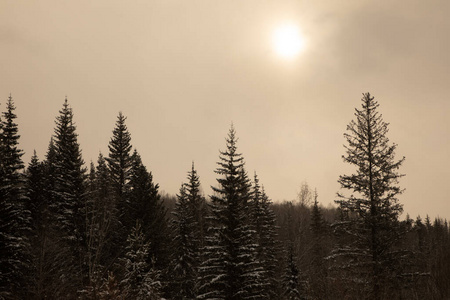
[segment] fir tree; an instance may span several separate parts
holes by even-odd
[[[160,292],[161,288],[161,284],[159,280],[159,272],[154,269],[147,261],[147,257],[149,256],[149,243],[144,240],[146,240],[139,221],[137,221],[135,226],[127,239],[125,258],[123,260],[124,278],[121,282],[123,299],[145,299],[154,300],[161,299]]]
[[[298,268],[295,261],[293,245],[291,243],[288,247],[286,268],[284,280],[284,292],[283,299],[290,300],[301,300],[302,298],[300,293],[299,272]]]
[[[18,133],[18,126],[15,122],[16,116],[14,103],[10,94],[7,103],[7,107],[3,115],[4,120],[0,122],[1,123],[0,140],[0,154],[1,158],[0,169],[0,285],[0,298],[17,298],[25,297],[24,292],[24,287],[28,285],[27,278],[30,262],[30,243],[29,239],[31,231],[30,224],[30,213],[28,209],[28,200],[25,179],[21,172],[24,166],[21,158],[23,154],[22,150],[18,149],[18,141],[20,137]]]
[[[347,285],[362,285],[359,290],[363,293],[369,294],[372,299],[380,299],[387,293],[394,291],[393,284],[400,274],[393,261],[399,259],[394,247],[402,234],[398,218],[403,206],[398,203],[397,197],[402,191],[397,184],[401,176],[397,171],[405,159],[396,161],[394,157],[396,144],[390,145],[387,137],[388,127],[378,112],[379,105],[370,94],[366,92],[362,99],[362,109],[356,109],[356,120],[351,121],[347,127],[348,133],[344,134],[348,144],[346,148],[347,155],[343,157],[344,161],[358,168],[355,174],[340,176],[339,181],[342,188],[350,190],[352,195],[348,196],[338,193],[339,198],[336,202],[342,211],[344,219],[334,224],[335,231],[344,237],[345,242],[334,249],[331,257],[340,267],[339,276],[351,281]],[[343,269],[348,269],[347,276],[343,276]]]
[[[146,238],[150,243],[150,258],[153,258],[157,267],[160,268],[167,266],[168,260],[167,246],[168,242],[168,235],[166,215],[166,210],[158,193],[159,185],[154,183],[152,174],[146,168],[143,164],[140,156],[136,150],[135,150],[131,158],[131,162],[129,188],[127,195],[126,209],[124,212],[123,224],[127,228],[133,228],[132,222],[138,221],[142,224],[142,228]]]
[[[277,260],[276,234],[275,221],[275,216],[270,206],[271,202],[264,190],[259,184],[259,180],[255,172],[253,190],[250,206],[250,214],[252,227],[255,232],[255,241],[257,245],[257,260],[261,266],[262,271],[259,279],[259,288],[258,297],[261,299],[271,299],[277,296],[276,293],[276,288],[278,284],[275,275]]]
[[[316,298],[322,299],[327,297],[328,288],[327,283],[327,267],[325,263],[325,258],[329,253],[328,225],[324,219],[321,208],[319,206],[317,189],[314,192],[314,201],[311,212],[311,221],[310,228],[312,235],[312,244],[310,249],[311,253],[311,260],[309,266],[309,271],[311,288],[315,294]]]
[[[226,143],[226,150],[220,152],[220,159],[216,173],[222,176],[217,179],[219,186],[213,188],[214,194],[211,198],[211,222],[205,250],[205,260],[200,270],[201,283],[199,299],[248,299],[258,297],[254,293],[261,270],[256,267],[256,247],[249,224],[248,215],[249,211],[248,206],[251,196],[249,180],[244,169],[244,163],[242,155],[237,152],[235,130],[231,126]]]
[[[79,244],[83,242],[85,234],[84,226],[84,201],[85,185],[84,187],[85,173],[84,162],[81,155],[80,147],[77,140],[76,127],[73,121],[73,113],[66,98],[59,116],[56,119],[56,125],[54,138],[55,152],[55,163],[56,183],[55,192],[57,198],[54,204],[56,209],[57,214],[58,224],[65,233],[68,240],[74,241]]]
[[[294,221],[294,217],[296,217],[293,213],[295,207],[292,202],[287,202],[286,222],[287,234],[284,248],[286,256],[285,257],[285,269],[282,283],[283,291],[283,299],[290,300],[298,300],[306,298],[305,294],[304,282],[301,281],[302,273],[301,273],[297,264],[296,247],[298,244],[298,229]],[[300,207],[304,207],[304,204],[299,204]]]
[[[54,180],[54,184],[52,193],[53,201],[50,205],[53,211],[54,221],[54,229],[58,233],[61,252],[67,258],[62,258],[61,262],[59,279],[61,280],[60,285],[66,288],[59,297],[64,297],[76,294],[77,290],[81,288],[82,282],[85,278],[85,267],[84,256],[86,243],[85,208],[85,170],[80,148],[77,140],[76,127],[73,121],[73,113],[66,98],[59,115],[56,119],[56,126],[54,136],[54,156],[51,163],[55,173],[51,175]]]
[[[111,246],[113,232],[119,228],[117,218],[117,212],[112,195],[112,188],[108,169],[103,155],[100,153],[98,159],[97,168],[91,162],[91,170],[89,178],[89,190],[87,202],[86,216],[87,228],[87,257],[89,272],[89,278],[91,293],[96,295],[98,289],[102,283],[101,279],[113,265],[115,258],[110,255]]]
[[[177,201],[173,215],[175,217],[172,224],[172,228],[175,235],[173,243],[174,254],[172,258],[173,267],[171,268],[172,294],[172,299],[195,299],[196,295],[196,287],[197,271],[196,267],[197,259],[193,244],[194,235],[192,234],[193,224],[193,216],[191,213],[186,193],[186,188],[183,183],[177,196]]]
[[[32,277],[30,289],[30,293],[36,298],[45,298],[45,282],[47,277],[45,263],[45,245],[47,238],[49,223],[48,197],[46,197],[45,184],[45,164],[39,161],[39,160],[35,150],[26,172],[27,180],[29,202],[28,203],[28,208],[31,213],[31,227],[32,231],[31,238],[31,248],[32,260],[31,264],[32,268]]]
[[[206,228],[206,223],[207,207],[205,199],[201,194],[200,189],[200,180],[194,165],[194,162],[192,162],[192,167],[190,172],[188,172],[187,183],[185,184],[187,199],[189,206],[193,219],[193,224],[194,247],[196,252],[199,252],[201,248],[203,248],[205,242]]]
[[[120,205],[124,200],[124,195],[127,191],[127,184],[129,180],[131,164],[131,136],[125,123],[126,118],[120,111],[113,132],[113,136],[110,141],[108,148],[109,148],[109,156],[106,160],[111,174],[111,179],[115,196]]]
[[[206,204],[204,199],[200,194],[200,182],[193,162],[191,171],[188,174],[188,182],[181,185],[180,192],[177,196],[177,200],[174,212],[173,211],[174,219],[172,225],[172,229],[174,233],[174,254],[172,260],[173,264],[172,279],[174,292],[172,298],[175,299],[195,299],[197,294],[198,283],[197,285],[198,270],[201,254],[204,245],[206,208]]]

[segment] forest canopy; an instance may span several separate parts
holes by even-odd
[[[27,164],[23,160],[13,98],[9,95],[0,123],[0,298],[10,299],[376,299],[448,299],[450,295],[450,234],[447,220],[417,217],[400,219],[404,207],[397,197],[403,192],[398,179],[405,175],[400,171],[405,158],[396,156],[397,145],[388,139],[389,124],[383,120],[379,104],[371,94],[365,93],[344,135],[345,140],[343,161],[354,169],[336,179],[341,186],[335,201],[337,207],[323,207],[320,203],[320,192],[304,183],[296,201],[273,202],[263,186],[264,179],[246,169],[244,154],[239,152],[237,131],[232,124],[219,153],[215,172],[217,179],[211,190],[201,186],[201,177],[193,161],[190,170],[179,170],[187,174],[176,195],[163,194],[151,171],[143,163],[140,153],[133,147],[126,116],[119,112],[108,146],[108,153],[100,153],[96,162],[88,166],[83,159],[72,108],[66,98],[59,111],[45,157],[39,158],[35,153]]]

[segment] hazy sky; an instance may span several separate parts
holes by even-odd
[[[239,137],[238,150],[244,154],[249,174],[256,172],[272,200],[293,200],[305,180],[318,190],[320,203],[332,203],[339,188],[337,177],[350,169],[342,161],[344,133],[364,92],[370,92],[379,101],[384,120],[390,123],[389,140],[398,144],[397,157],[407,156],[401,171],[407,175],[400,181],[406,192],[399,198],[413,218],[418,214],[450,218],[450,17],[450,0],[374,1],[299,1],[224,0],[60,1],[34,1],[2,0],[0,4],[0,107],[3,112],[7,98],[11,92],[17,107],[21,147],[26,153],[24,159],[27,164],[34,148],[40,158],[44,158],[57,116],[66,95],[73,110],[85,162],[96,161],[100,150],[107,156],[107,148],[119,110],[128,117],[127,123],[134,145],[162,191],[176,194],[194,159],[206,195],[211,194],[210,185],[215,185],[215,170],[219,152],[225,148],[225,138],[232,121]],[[298,24],[306,42],[305,50],[296,59],[282,59],[273,51],[272,32],[281,24],[288,21]]]

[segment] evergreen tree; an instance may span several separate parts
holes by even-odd
[[[120,205],[122,205],[124,201],[124,195],[127,191],[127,184],[129,180],[131,164],[131,136],[125,123],[126,118],[120,111],[113,132],[113,136],[110,141],[108,148],[109,148],[109,156],[106,160],[111,174],[111,179],[115,196]]]
[[[115,257],[111,257],[110,252],[113,232],[119,228],[117,218],[117,211],[113,197],[109,171],[107,167],[106,162],[102,154],[100,152],[96,169],[91,162],[91,170],[89,178],[86,215],[87,229],[87,256],[89,275],[90,288],[93,295],[97,295],[103,278],[114,263]]]
[[[312,235],[312,243],[310,250],[311,252],[309,257],[311,258],[309,269],[311,288],[316,297],[317,298],[322,299],[327,298],[327,293],[328,289],[327,282],[327,267],[325,263],[325,258],[329,253],[328,229],[328,225],[325,221],[322,213],[322,209],[319,207],[317,189],[314,192],[314,201],[311,213],[311,222],[310,227]]]
[[[31,239],[32,259],[31,265],[33,270],[30,291],[30,298],[39,299],[52,299],[68,294],[63,292],[67,287],[60,282],[60,274],[66,264],[67,258],[67,247],[61,247],[60,237],[60,233],[56,223],[54,207],[56,196],[56,176],[55,178],[56,152],[53,137],[50,141],[45,161],[39,163],[37,156],[33,155],[26,173],[27,175],[29,204],[32,220],[32,235]]]
[[[149,244],[146,240],[139,221],[137,221],[128,238],[127,238],[125,258],[123,260],[124,278],[121,282],[123,299],[142,299],[154,300],[161,299],[160,292],[161,288],[161,284],[159,280],[159,272],[154,269],[147,261],[147,257],[149,256]]]
[[[272,299],[277,296],[276,293],[276,288],[278,284],[275,274],[277,263],[277,248],[275,240],[276,239],[275,216],[270,206],[271,202],[264,190],[259,184],[259,180],[255,172],[253,190],[250,206],[250,213],[252,228],[255,232],[255,239],[257,246],[257,260],[260,264],[262,269],[261,275],[259,278],[260,290],[258,294],[261,299]]]
[[[293,245],[292,244],[288,246],[287,262],[284,280],[284,292],[283,299],[290,300],[301,300],[302,298],[300,294],[299,271],[295,261]]]
[[[0,155],[1,159],[0,168],[0,280],[0,298],[8,299],[17,297],[18,298],[24,297],[25,287],[28,283],[27,278],[30,262],[30,243],[29,239],[31,230],[30,225],[30,213],[28,209],[28,200],[25,179],[21,172],[24,166],[21,158],[23,154],[22,150],[18,149],[18,141],[20,137],[18,133],[18,126],[15,122],[16,117],[14,103],[10,94],[7,103],[6,111],[3,114],[4,121],[0,121],[1,125],[0,132]]]
[[[55,178],[56,182],[55,193],[57,198],[54,205],[56,209],[58,224],[63,231],[67,240],[80,244],[84,241],[85,237],[84,218],[84,201],[85,185],[84,187],[85,173],[84,162],[81,155],[80,147],[77,140],[76,127],[73,121],[73,114],[66,97],[62,110],[59,111],[60,115],[56,119],[56,125],[54,138],[55,152]]]
[[[317,191],[315,191],[314,194],[314,201],[311,213],[311,223],[310,227],[313,234],[315,240],[319,239],[325,235],[326,227],[327,226],[324,219],[317,199],[318,197]]]
[[[174,233],[174,239],[173,244],[174,254],[172,258],[173,269],[172,274],[173,289],[174,291],[172,299],[196,299],[198,285],[197,283],[198,271],[201,255],[201,251],[204,245],[205,230],[206,204],[204,199],[200,194],[200,182],[193,162],[191,171],[188,174],[188,183],[182,184],[179,195],[177,195],[177,202],[173,213],[174,217],[172,225],[172,230]]]
[[[331,258],[340,266],[339,273],[340,279],[349,280],[348,286],[359,285],[359,291],[365,294],[369,294],[372,299],[379,299],[388,293],[396,291],[392,286],[399,275],[398,264],[394,263],[399,257],[395,247],[402,233],[398,219],[399,215],[402,211],[402,207],[396,198],[402,191],[397,184],[401,176],[397,171],[405,159],[396,161],[394,157],[396,145],[390,145],[387,137],[388,127],[377,110],[379,105],[370,94],[366,92],[362,99],[362,109],[356,109],[356,120],[351,121],[347,127],[348,133],[344,134],[348,144],[346,148],[347,155],[343,157],[344,161],[357,167],[356,174],[339,176],[339,182],[342,188],[350,190],[352,195],[348,196],[338,193],[339,198],[336,202],[342,211],[343,219],[334,224],[335,231],[345,237],[345,242],[334,249]],[[349,272],[343,273],[346,268]]]
[[[135,220],[129,219],[129,199],[127,198],[129,193],[129,185],[132,160],[131,155],[131,136],[125,123],[126,118],[120,111],[113,131],[113,135],[108,145],[109,151],[109,155],[106,159],[110,177],[113,197],[117,211],[117,217],[119,228],[115,232],[112,238],[109,249],[111,250],[110,257],[120,257],[123,253],[124,242],[135,224]]]
[[[44,298],[45,283],[46,273],[44,253],[45,244],[47,239],[47,233],[49,222],[48,200],[45,191],[45,164],[39,161],[39,160],[35,150],[26,172],[28,187],[28,194],[29,200],[28,205],[28,209],[31,213],[31,226],[32,232],[31,237],[32,273],[30,285],[30,293],[35,298]]]
[[[283,299],[289,300],[306,299],[305,286],[304,288],[305,282],[301,281],[302,274],[299,269],[296,255],[298,244],[298,229],[296,220],[297,216],[293,213],[299,212],[293,209],[299,207],[305,207],[305,205],[300,203],[298,206],[294,205],[291,201],[287,203],[286,220],[286,237],[284,249],[286,254],[285,259],[285,269],[282,283],[283,291]]]
[[[258,298],[254,293],[261,270],[256,266],[256,247],[249,224],[248,215],[249,211],[248,206],[251,196],[249,180],[244,169],[244,163],[242,155],[237,152],[235,130],[231,126],[226,143],[227,150],[220,152],[220,159],[216,173],[222,176],[217,179],[219,186],[213,188],[214,194],[211,198],[211,222],[205,250],[205,260],[200,270],[201,283],[199,299],[243,299]]]
[[[51,163],[55,173],[51,175],[54,180],[54,184],[52,193],[53,201],[50,205],[53,211],[54,223],[54,229],[58,234],[59,240],[57,241],[61,250],[62,255],[66,255],[66,258],[61,258],[60,273],[59,275],[60,285],[66,289],[61,291],[60,297],[74,296],[81,287],[86,274],[84,261],[86,248],[85,197],[85,170],[80,148],[77,140],[76,127],[73,121],[73,113],[66,98],[59,115],[56,119],[56,126],[54,136],[54,156]]]
[[[196,265],[198,260],[193,245],[194,234],[192,234],[193,224],[193,216],[191,213],[186,192],[186,188],[183,183],[177,196],[177,200],[174,212],[173,211],[174,219],[172,225],[172,229],[174,233],[174,239],[173,244],[174,254],[172,257],[171,278],[172,284],[172,299],[195,299],[196,295],[196,286],[197,272]]]
[[[131,222],[139,221],[142,225],[142,227],[146,240],[150,242],[149,250],[150,255],[149,259],[153,259],[157,268],[162,268],[167,266],[168,260],[167,245],[170,240],[168,237],[166,214],[166,210],[158,193],[159,185],[154,183],[152,174],[146,168],[143,164],[140,156],[136,150],[135,150],[131,158],[130,179],[129,185],[130,189],[127,195],[127,207],[124,213],[124,219],[123,224],[127,228],[133,228]]]
[[[193,219],[192,230],[194,238],[193,243],[194,250],[198,253],[204,246],[205,243],[206,227],[207,205],[205,199],[201,194],[200,189],[200,180],[196,170],[194,166],[194,162],[192,162],[192,167],[190,172],[188,172],[187,183],[185,184],[187,200],[189,204],[189,209],[191,212]]]

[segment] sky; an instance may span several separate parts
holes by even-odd
[[[400,180],[400,186],[407,190],[398,198],[411,217],[423,216],[450,218],[450,100],[450,2],[446,0],[343,1],[233,0],[148,0],[120,1],[114,0],[44,1],[2,0],[0,6],[0,110],[4,110],[6,100],[11,92],[17,108],[21,148],[27,165],[34,149],[43,160],[55,125],[55,120],[66,96],[72,108],[85,163],[96,162],[99,152],[106,155],[119,110],[126,116],[132,142],[163,192],[177,194],[194,160],[205,195],[212,195],[210,185],[216,185],[214,170],[231,124],[235,127],[238,138],[238,151],[242,153],[250,176],[256,171],[268,195],[275,201],[295,200],[303,182],[318,190],[320,204],[327,206],[333,203],[339,190],[338,177],[355,170],[343,162],[346,126],[354,117],[354,108],[360,108],[362,93],[370,92],[379,103],[384,120],[389,123],[389,140],[397,145],[396,158],[407,157],[399,172],[407,175]],[[304,39],[304,50],[297,56],[287,60],[274,51],[273,32],[284,23],[296,24]]]

